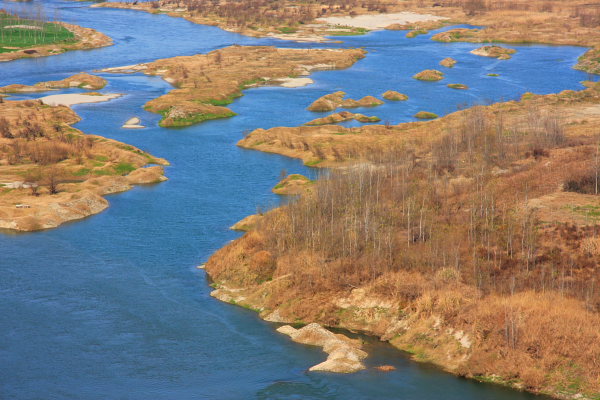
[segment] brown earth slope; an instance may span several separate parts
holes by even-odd
[[[0,228],[21,231],[30,231],[57,227],[65,222],[80,219],[99,212],[108,207],[108,202],[101,196],[130,189],[133,185],[159,182],[166,180],[161,166],[144,167],[150,164],[169,165],[165,160],[157,159],[137,148],[112,140],[93,135],[86,135],[70,126],[80,118],[69,108],[63,106],[51,107],[36,101],[4,101],[0,104]]]

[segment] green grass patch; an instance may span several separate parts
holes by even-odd
[[[73,175],[79,177],[87,175],[91,172],[91,169],[89,168],[82,168],[77,171],[73,172]]]
[[[577,206],[571,207],[571,210],[576,213],[590,218],[596,219],[600,218],[600,206],[588,205],[584,205],[586,206]]]
[[[0,14],[0,53],[11,52],[24,48],[42,45],[62,43],[74,43],[77,41],[75,35],[70,31],[61,25],[54,23],[50,23],[29,19],[22,18],[9,14]],[[18,49],[10,49],[14,47]]]
[[[159,122],[160,127],[184,127],[193,125],[202,122],[209,120],[225,118],[232,117],[238,114],[233,111],[225,113],[219,114],[203,114],[203,113],[191,115],[191,116],[184,118],[171,119],[171,123],[165,124],[164,119]]]
[[[285,26],[287,27],[281,27],[277,28],[278,31],[285,34],[289,34],[297,32],[297,30],[296,28]]]
[[[113,167],[117,175],[126,175],[136,169],[137,168],[130,163],[122,162]]]
[[[318,164],[324,161],[325,160],[320,159],[318,160],[313,160],[305,163],[306,166],[313,166]]]
[[[94,170],[91,172],[95,175],[100,176],[105,176],[114,175],[115,173],[113,169],[100,169],[98,170]]]

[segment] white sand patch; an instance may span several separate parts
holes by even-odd
[[[420,14],[409,12],[400,12],[402,13],[379,14],[360,15],[355,17],[346,16],[340,17],[334,17],[320,18],[319,20],[331,25],[336,25],[349,26],[359,28],[364,28],[372,30],[383,29],[392,24],[404,24],[428,21],[432,21],[448,19],[444,17],[440,17],[428,14]]]
[[[39,98],[43,103],[52,106],[64,105],[65,106],[70,106],[78,104],[103,102],[117,98],[122,94],[89,95],[81,94],[59,94],[57,95],[52,95]]]
[[[317,42],[320,43],[331,42],[331,40],[321,36],[299,33],[300,34],[293,33],[289,34],[277,33],[269,33],[265,36],[276,38],[277,39],[293,41],[303,43]]]
[[[137,64],[135,65],[130,65],[118,67],[114,67],[102,69],[97,72],[116,73],[134,73],[146,70],[148,68],[147,65],[143,64]]]
[[[122,127],[122,128],[129,129],[137,129],[146,128],[142,125],[141,124],[141,120],[137,117],[132,117],[134,118],[130,118]]]
[[[313,83],[315,82],[311,79],[309,78],[302,78],[298,77],[300,78],[286,78],[278,79],[275,81],[279,86],[288,88],[292,88],[303,87]]]

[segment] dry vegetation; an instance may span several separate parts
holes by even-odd
[[[526,95],[522,101],[475,107],[431,122],[355,128],[328,126],[257,130],[241,141],[241,145],[298,157],[320,165],[352,165],[337,170],[314,186],[308,195],[261,218],[248,234],[217,252],[205,266],[219,288],[243,288],[237,295],[268,319],[289,322],[316,322],[373,333],[412,353],[417,359],[434,362],[456,373],[565,397],[578,393],[593,399],[600,393],[599,364],[600,292],[598,288],[600,249],[600,133],[600,84],[591,84],[589,90],[545,96]]]
[[[333,15],[355,15],[367,13],[388,12],[390,6],[379,0],[362,1],[352,0],[304,0],[296,2],[287,1],[257,0],[244,1],[174,0],[162,0],[153,2],[105,3],[100,3],[98,7],[131,8],[156,13],[160,12],[175,16],[183,17],[195,23],[211,25],[217,25],[226,30],[231,30],[254,36],[263,36],[269,34],[286,34],[292,37],[297,33],[305,35],[331,35],[364,34],[367,30],[349,28],[340,30],[314,24],[316,19]]]
[[[1,101],[0,106],[0,228],[28,231],[55,227],[66,221],[77,219],[99,212],[108,206],[101,195],[130,189],[132,184],[150,183],[164,180],[162,167],[140,168],[150,164],[167,164],[165,160],[157,159],[138,149],[113,140],[85,134],[70,126],[80,118],[68,107],[51,107],[36,101]]]
[[[332,111],[338,108],[348,108],[371,107],[375,107],[384,104],[384,102],[372,96],[366,96],[358,100],[345,98],[346,93],[342,91],[339,91],[334,93],[328,94],[321,97],[314,101],[307,109],[314,112],[321,112]]]
[[[541,43],[586,46],[594,48],[581,58],[577,68],[593,73],[600,73],[600,5],[584,0],[500,0],[408,0],[400,2],[390,0],[368,1],[346,0],[332,0],[291,2],[287,0],[272,1],[264,0],[243,1],[173,0],[162,0],[157,2],[131,3],[101,3],[100,6],[141,9],[153,12],[165,12],[175,16],[181,16],[198,23],[209,24],[255,36],[277,33],[284,34],[293,39],[303,36],[314,39],[327,35],[361,34],[366,31],[332,31],[331,27],[317,23],[319,17],[384,13],[409,11],[448,17],[445,21],[428,21],[403,25],[393,24],[388,29],[412,29],[410,37],[452,23],[465,23],[486,27],[482,29],[452,31],[451,41],[524,43]]]
[[[338,69],[350,67],[358,60],[364,57],[365,51],[358,49],[333,50],[329,49],[284,49],[260,46],[251,47],[241,46],[232,46],[205,54],[178,57],[156,61],[146,65],[145,73],[160,75],[177,87],[167,94],[151,101],[146,104],[146,109],[163,115],[161,126],[173,127],[190,125],[211,119],[229,117],[235,115],[227,106],[236,98],[242,96],[242,90],[261,85],[278,84],[277,79],[308,75],[311,71],[321,69]]]

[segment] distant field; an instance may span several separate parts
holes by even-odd
[[[24,19],[8,14],[0,14],[0,53],[10,52],[25,48],[42,45],[58,43],[72,43],[76,41],[73,33],[62,26],[54,23],[48,23],[31,19]]]

